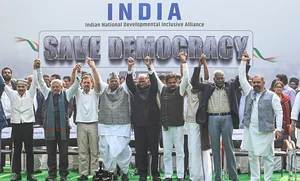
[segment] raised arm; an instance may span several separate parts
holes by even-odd
[[[248,61],[250,61],[250,60],[249,56],[247,52],[246,51],[243,55],[243,57],[239,67],[239,79],[240,85],[245,95],[248,95],[250,91],[252,88],[247,79],[246,74],[246,66]]]
[[[137,87],[134,82],[133,77],[133,73],[132,68],[135,62],[135,60],[131,57],[129,57],[127,62],[128,64],[128,70],[126,78],[126,84],[131,93],[134,94],[136,92],[137,88]]]
[[[191,79],[191,83],[193,88],[196,89],[204,90],[205,88],[208,84],[206,83],[207,84],[200,83],[199,79],[201,68],[201,67],[204,63],[204,67],[206,72],[204,72],[204,80],[207,81],[208,81],[209,77],[208,71],[208,67],[206,61],[206,55],[204,54],[202,54],[200,60],[199,58],[198,66],[194,68],[194,70],[193,75]]]
[[[70,84],[71,86],[74,82],[76,78],[77,71],[76,68],[74,68],[72,69],[71,78]]]
[[[94,78],[93,84],[94,82],[94,89],[96,93],[100,93],[100,76],[96,67],[95,64],[94,60],[88,57],[87,60],[87,62],[90,67],[92,71],[92,74]]]
[[[37,87],[36,88],[37,83],[36,85],[37,81],[37,71],[36,71],[38,66],[36,65],[40,64],[40,62],[37,58],[34,62],[33,71],[33,77],[31,85],[29,90],[28,91],[31,97],[33,98],[35,93],[36,93],[36,89]]]
[[[200,62],[202,62],[204,69],[204,81],[207,80],[208,82],[209,78],[209,73],[207,64],[206,60],[206,56],[204,53],[201,55]]]
[[[75,66],[76,70],[77,70],[77,74],[74,82],[69,89],[66,90],[66,97],[69,102],[71,98],[74,97],[74,96],[78,90],[80,82],[81,82],[81,71],[82,65],[81,63],[77,63]]]
[[[148,58],[146,63],[145,61],[146,66],[147,64],[148,70],[150,74],[153,72],[156,78],[158,85],[158,89],[159,93],[161,93],[164,86],[165,86],[161,81],[158,76],[156,71],[155,71],[154,67],[150,58],[149,59]],[[147,63],[149,60],[149,65],[148,67]],[[150,68],[152,69],[149,69]]]
[[[44,81],[41,68],[40,65],[41,67],[41,63],[40,59],[36,59],[37,61],[36,67],[37,73],[37,80],[40,87],[40,90],[43,95],[45,100],[46,100],[50,91],[50,87],[49,89]]]
[[[153,94],[157,94],[158,90],[158,80],[152,69],[152,62],[150,57],[148,56],[146,56],[144,60],[144,62],[147,67],[149,75],[149,77],[151,85],[150,90]]]
[[[189,74],[188,67],[186,61],[187,63],[187,59],[186,56],[184,52],[180,52],[179,54],[180,60],[181,65],[180,66],[181,71],[183,75],[182,74],[182,78],[179,87],[180,85],[180,95],[183,96],[185,91],[187,88],[189,84],[188,85]]]

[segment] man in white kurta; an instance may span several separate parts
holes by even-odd
[[[275,138],[277,139],[281,136],[282,120],[282,110],[279,97],[275,94],[265,89],[264,84],[265,86],[264,78],[259,75],[253,77],[253,88],[251,87],[246,78],[246,64],[250,59],[248,54],[245,52],[239,68],[239,78],[241,86],[245,95],[247,95],[246,99],[245,110],[245,114],[243,122],[245,126],[244,129],[244,135],[243,139],[242,148],[248,150],[249,154],[249,160],[251,172],[251,181],[259,181],[260,177],[259,156],[263,157],[264,163],[264,181],[271,181],[273,173],[274,165],[274,141],[275,119],[276,121],[276,133]],[[270,113],[271,117],[265,117],[270,114],[267,114],[268,110],[273,111]],[[266,101],[272,105],[264,105]],[[266,115],[262,118],[261,114]],[[268,97],[266,96],[271,95]]]
[[[130,111],[129,104],[129,92],[125,82],[121,86],[118,76],[114,71],[109,76],[109,84],[106,83],[100,80],[100,100],[98,121],[99,147],[100,154],[104,164],[105,169],[109,172],[111,177],[113,172],[114,172],[117,164],[119,166],[123,173],[121,181],[128,181],[128,172],[130,163],[131,155],[131,150],[129,146],[131,129]]]
[[[185,104],[184,108],[185,116],[185,129],[188,134],[188,139],[189,161],[189,167],[190,179],[194,181],[212,181],[212,171],[210,155],[210,150],[208,149],[203,150],[203,145],[201,145],[201,139],[202,139],[200,130],[200,126],[196,121],[196,115],[201,97],[202,92],[193,88],[189,81],[186,88],[187,95],[185,97]],[[200,68],[204,63],[204,82],[208,82],[209,77],[208,72],[206,61],[206,57],[203,53],[198,65]]]

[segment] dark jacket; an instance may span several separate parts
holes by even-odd
[[[1,100],[1,97],[4,91],[5,84],[1,76],[0,77],[0,130],[7,126],[6,118],[3,108]]]
[[[43,95],[39,89],[37,89],[36,94],[36,98],[35,96],[37,102],[37,106],[36,111],[34,108],[35,112],[35,123],[33,124],[38,125],[44,125],[44,121],[43,108],[45,100]]]
[[[192,75],[191,83],[194,89],[200,89],[202,92],[201,100],[200,100],[198,109],[196,115],[196,122],[199,123],[208,123],[208,116],[207,109],[208,101],[213,93],[215,89],[215,85],[216,84],[212,83],[207,84],[201,83],[199,81],[200,68],[195,66],[194,70],[193,77]],[[236,101],[235,100],[235,92],[239,87],[240,86],[238,78],[233,81],[229,81],[225,82],[225,89],[229,99],[230,108],[231,116],[232,116],[234,129],[238,129],[239,124],[238,113],[238,106]]]
[[[158,85],[157,80],[154,74],[154,73],[150,75],[149,76],[151,84],[147,87],[142,89],[139,87],[134,83],[132,74],[127,74],[126,81],[126,83],[133,96],[132,108],[131,119],[133,125],[138,126],[149,126],[158,124],[160,119],[160,113],[159,108],[157,102],[157,97]]]
[[[0,75],[0,100],[2,95],[3,94],[5,85],[2,77]]]

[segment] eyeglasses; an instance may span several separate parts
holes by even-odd
[[[284,88],[281,86],[277,86],[274,88]]]

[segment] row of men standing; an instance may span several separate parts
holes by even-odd
[[[165,181],[172,180],[173,169],[172,164],[172,155],[173,145],[175,146],[177,165],[177,174],[178,180],[184,180],[184,167],[183,130],[184,120],[183,111],[184,93],[187,89],[188,95],[187,124],[189,136],[190,158],[190,170],[191,180],[211,180],[211,173],[209,164],[209,152],[206,151],[212,143],[215,173],[215,180],[221,180],[220,137],[221,133],[224,143],[230,180],[238,180],[235,161],[232,148],[232,133],[233,125],[238,125],[238,121],[232,119],[233,115],[238,115],[237,107],[232,95],[238,87],[238,78],[233,82],[224,83],[224,74],[221,70],[214,73],[215,84],[205,84],[199,83],[200,66],[204,65],[205,74],[204,79],[208,81],[207,65],[203,54],[195,70],[190,84],[188,80],[189,76],[185,54],[179,54],[183,75],[182,79],[179,85],[175,75],[169,74],[166,78],[166,86],[159,80],[155,72],[150,57],[145,57],[145,63],[149,71],[150,85],[145,76],[139,76],[136,86],[132,76],[133,57],[128,59],[128,72],[125,84],[120,85],[117,73],[110,73],[108,85],[102,81],[92,60],[88,58],[88,63],[91,67],[94,79],[94,89],[92,89],[92,76],[88,74],[80,75],[82,64],[77,64],[73,71],[74,75],[78,71],[77,75],[71,87],[66,90],[62,90],[62,82],[58,80],[52,80],[50,89],[44,84],[40,67],[40,60],[36,60],[34,64],[33,84],[37,81],[46,102],[46,116],[45,129],[47,144],[49,175],[46,180],[50,181],[56,179],[56,147],[58,143],[60,155],[59,169],[62,181],[67,180],[68,170],[68,145],[67,141],[69,136],[68,119],[68,104],[74,95],[77,102],[77,119],[79,132],[84,133],[83,137],[78,135],[79,158],[81,162],[88,163],[83,157],[91,150],[97,155],[98,151],[95,142],[89,138],[83,138],[92,130],[98,130],[99,139],[99,150],[106,170],[113,172],[118,164],[123,173],[122,180],[126,181],[131,157],[131,150],[128,144],[130,140],[131,121],[134,125],[137,148],[137,163],[140,176],[140,180],[146,180],[147,172],[147,151],[150,150],[152,157],[151,172],[154,180],[160,180],[157,167],[158,151],[158,137],[160,130],[159,121],[162,126],[164,149]],[[25,80],[18,80],[17,85],[17,92],[9,90],[5,87],[5,92],[10,92],[14,110],[18,110],[13,114],[18,120],[13,127],[13,132],[19,127],[30,126],[32,131],[32,119],[24,117],[24,109],[29,112],[25,116],[33,115],[33,103],[32,98],[36,87],[31,85],[27,96]],[[30,164],[32,148],[26,148],[28,160],[27,171],[29,180],[34,180]],[[88,171],[83,173],[84,168],[79,168],[81,176],[77,180],[87,180]],[[15,169],[16,174],[12,181],[20,180],[20,169]],[[15,144],[24,141],[17,135],[13,137]],[[133,95],[132,114],[130,110],[130,91]],[[160,110],[157,101],[157,91],[159,91],[160,99]],[[16,146],[16,156],[21,152]],[[268,131],[273,131],[274,123],[272,127],[268,127]],[[89,145],[81,145],[82,140]],[[91,165],[91,172],[96,172],[97,166],[94,171]],[[23,133],[23,136],[27,134],[30,139],[30,133]],[[211,139],[209,143],[208,129]],[[95,163],[96,157],[90,161]],[[281,128],[279,122],[276,128]],[[206,124],[199,125],[196,123],[208,123]],[[80,82],[82,89],[78,89]],[[276,113],[278,120],[280,113]],[[94,175],[94,180],[98,179]]]
[[[5,90],[10,98],[14,112],[12,120],[13,124],[13,137],[15,144],[15,170],[16,174],[11,180],[21,180],[20,170],[20,155],[23,140],[25,143],[27,155],[27,171],[29,180],[34,180],[32,165],[33,160],[32,155],[32,141],[23,139],[25,134],[27,139],[32,138],[32,123],[34,122],[33,99],[36,90],[36,86],[39,85],[39,89],[44,96],[45,102],[45,115],[46,120],[44,124],[48,157],[48,171],[49,175],[45,180],[52,180],[56,179],[56,147],[58,143],[60,156],[59,166],[60,180],[67,180],[68,170],[67,143],[69,135],[68,121],[68,103],[74,95],[76,97],[77,105],[77,118],[79,133],[78,137],[79,157],[80,162],[86,163],[88,158],[82,158],[87,152],[91,151],[92,163],[97,162],[98,146],[92,148],[91,145],[98,145],[90,138],[84,138],[79,135],[82,133],[89,136],[89,132],[96,133],[95,129],[99,128],[98,132],[99,138],[100,153],[103,159],[105,168],[110,172],[114,172],[117,163],[123,172],[122,180],[128,180],[127,174],[128,172],[131,154],[131,150],[128,145],[130,140],[131,118],[135,129],[137,148],[137,159],[140,177],[141,180],[146,179],[147,173],[147,151],[149,148],[153,158],[152,165],[152,172],[153,180],[160,180],[159,174],[157,170],[158,161],[158,138],[160,130],[159,119],[160,121],[160,113],[157,102],[157,89],[161,92],[162,125],[164,129],[163,133],[164,143],[164,156],[166,180],[171,179],[173,172],[171,158],[174,143],[177,154],[177,169],[179,180],[183,180],[184,175],[183,166],[184,159],[183,144],[183,95],[186,88],[178,88],[175,75],[170,75],[167,79],[167,86],[164,86],[161,82],[157,83],[156,76],[153,72],[150,58],[146,58],[145,60],[149,70],[151,83],[150,86],[146,77],[140,76],[137,87],[133,80],[130,68],[133,64],[129,63],[128,67],[127,84],[133,95],[133,99],[132,114],[130,119],[129,100],[129,92],[126,84],[119,86],[118,76],[114,73],[110,74],[109,83],[109,87],[101,80],[93,62],[90,58],[87,63],[91,66],[95,80],[94,89],[91,90],[92,84],[91,75],[86,74],[82,77],[78,74],[72,86],[66,90],[62,90],[62,83],[58,80],[53,80],[49,89],[43,80],[40,65],[40,61],[36,60],[34,64],[33,83],[26,92],[27,84],[26,80],[17,80],[17,91],[14,91],[5,86]],[[188,72],[185,62],[186,58],[181,58],[184,69],[184,77],[181,85],[188,85]],[[81,176],[78,180],[87,180],[88,170],[79,168]],[[81,65],[77,64],[72,72],[81,71]],[[91,172],[96,172],[97,166],[91,166]],[[99,108],[99,115],[97,115],[98,105],[100,95],[101,97]],[[79,83],[81,82],[82,89],[78,91]],[[89,166],[81,163],[81,167],[87,167]],[[80,141],[89,145],[81,145]],[[4,85],[4,81],[0,84]],[[17,127],[20,127],[17,132]],[[23,132],[26,129],[27,133]],[[91,136],[94,138],[98,136]]]

